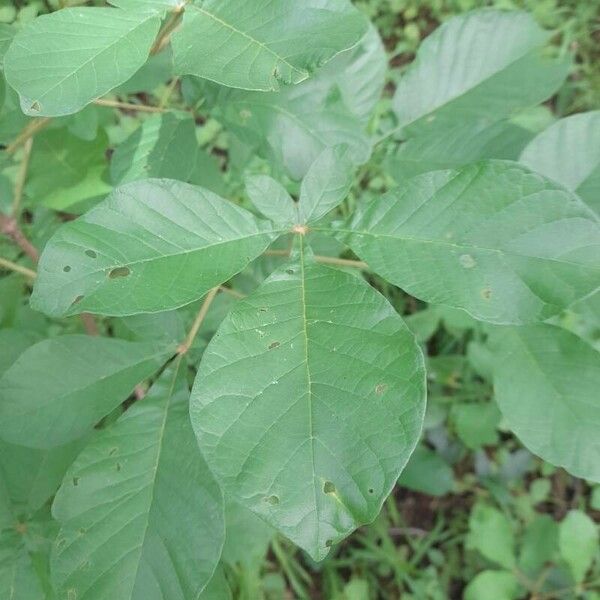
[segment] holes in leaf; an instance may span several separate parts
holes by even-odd
[[[116,447],[112,447],[109,452],[109,456],[112,456],[116,454],[118,450],[118,448]]]
[[[70,267],[72,266],[67,265],[63,267],[63,271],[66,273],[70,272],[72,268]]]
[[[78,532],[80,535],[84,535],[86,532],[87,531],[83,528],[79,528],[78,531]]]
[[[329,540],[326,540],[325,545],[327,547],[331,547],[333,545],[333,541],[331,539],[327,539]]]
[[[281,342],[275,341],[270,344],[269,343],[268,349],[271,350],[279,347]]]
[[[323,492],[326,494],[334,494],[336,493],[336,489],[335,485],[331,482],[329,481],[325,481],[323,487]]]
[[[88,249],[85,252],[86,256],[87,256],[94,259],[97,258],[97,254],[94,250]]]
[[[41,106],[39,102],[38,101],[34,101],[31,106],[30,109],[31,111],[36,112],[40,112],[41,110]]]
[[[286,269],[286,273],[289,275],[293,275],[294,274],[294,270],[292,269]]]
[[[267,497],[266,496],[265,500],[267,503],[274,506],[279,504],[280,500],[278,496],[276,495],[272,495]]]
[[[118,267],[114,268],[109,272],[108,277],[111,279],[115,279],[119,278],[128,277],[131,273],[131,269],[130,271],[129,267],[124,266],[122,267]]]
[[[481,290],[481,295],[483,299],[488,300],[491,298],[492,294],[492,289],[488,287],[485,288]]]
[[[373,488],[369,488],[368,491],[369,494],[374,494],[374,490]]]
[[[122,468],[122,465],[120,463],[116,463],[115,468],[117,472],[120,472]]]
[[[74,487],[77,487],[79,483],[79,477],[73,477],[72,482]]]

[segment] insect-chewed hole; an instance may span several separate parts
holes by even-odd
[[[265,501],[268,503],[272,505],[278,505],[280,501],[279,497],[276,495],[272,495],[267,497],[266,496]]]
[[[326,494],[333,494],[336,492],[336,488],[334,484],[329,481],[325,481],[323,487],[323,492]]]
[[[97,258],[97,254],[94,250],[90,249],[87,249],[85,252],[86,255],[91,258]]]
[[[327,539],[329,540],[326,540],[325,545],[327,547],[331,547],[333,545],[333,541],[331,539]]]
[[[72,268],[70,267],[72,266],[67,265],[63,267],[63,271],[66,273],[70,272]]]
[[[280,342],[276,341],[275,341],[270,344],[269,344],[268,348],[269,350],[274,349],[280,346]]]
[[[122,267],[118,267],[114,268],[109,272],[108,276],[110,279],[114,279],[129,276],[131,273],[131,269],[130,271],[129,267],[124,266]]]
[[[120,472],[122,469],[122,465],[120,463],[116,463],[115,468],[117,472]]]
[[[289,275],[293,275],[294,274],[294,270],[292,269],[286,269],[286,273]]]
[[[74,487],[77,487],[79,483],[79,477],[73,477],[72,482]]]
[[[368,491],[369,494],[374,494],[374,490],[373,488],[369,488]]]
[[[492,289],[488,287],[485,288],[481,290],[481,295],[483,299],[488,300],[491,298],[492,294]]]
[[[112,447],[109,452],[109,456],[112,456],[116,454],[118,450],[118,448],[116,447]]]

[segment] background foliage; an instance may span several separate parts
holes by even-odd
[[[450,308],[428,307],[372,274],[368,280],[389,299],[427,348],[429,399],[425,436],[376,522],[357,531],[319,564],[235,506],[228,507],[227,523],[232,532],[224,546],[225,575],[237,599],[322,598],[344,600],[387,598],[492,600],[570,598],[600,599],[600,554],[597,535],[600,518],[600,486],[572,476],[532,455],[511,433],[492,399],[489,358],[480,326],[462,312]],[[153,114],[101,105],[89,106],[76,116],[41,127],[32,146],[26,183],[22,191],[24,214],[22,229],[35,248],[42,248],[59,224],[84,212],[115,185],[157,173],[196,184],[245,202],[238,166],[249,162],[257,175],[265,170],[263,161],[252,156],[226,132],[237,124],[231,115],[207,116],[202,103],[210,100],[190,82],[169,81],[168,67],[158,53],[150,70],[120,87],[118,99],[161,107],[194,105],[193,113],[168,113],[160,123]],[[392,128],[389,115],[393,93],[422,40],[450,17],[479,7],[526,8],[542,26],[555,31],[551,42],[560,54],[570,50],[576,57],[568,79],[550,101],[527,114],[527,128],[540,132],[555,119],[600,107],[600,7],[595,0],[489,0],[357,0],[355,4],[372,19],[383,39],[392,69],[386,73],[386,91],[369,126],[372,133]],[[19,274],[0,277],[0,373],[4,372],[22,352],[44,338],[93,330],[140,343],[134,378],[151,372],[162,357],[151,342],[180,342],[198,310],[198,302],[181,312],[182,319],[166,315],[159,332],[145,316],[101,320],[48,319],[26,306],[27,288]],[[0,452],[0,468],[7,482],[20,482],[14,493],[18,525],[14,528],[0,497],[0,524],[10,523],[3,537],[19,537],[43,580],[47,550],[57,532],[47,519],[48,499],[86,440],[76,440],[60,447],[60,456],[52,458],[57,474],[44,470],[45,455],[23,452],[19,462],[32,478],[24,482],[8,457],[14,450]],[[0,165],[0,210],[9,214],[19,185],[22,148],[15,155],[10,146],[28,121],[9,100],[0,119],[0,140],[5,146]],[[228,309],[281,261],[275,255],[237,277],[231,294],[219,294],[189,354],[196,361]],[[361,168],[344,211],[350,212],[358,193],[375,196],[393,187],[402,159],[383,143]],[[39,14],[77,1],[0,2],[0,23],[25,24]],[[593,306],[563,313],[560,324],[600,348],[599,314]],[[0,238],[0,257],[32,268],[10,233]],[[65,491],[59,498],[58,510],[73,519],[73,508]],[[336,254],[340,248],[332,242],[323,243],[323,254]],[[107,423],[119,417],[120,408],[114,407]],[[135,417],[124,425],[135,431]],[[72,355],[92,350],[75,347]],[[151,411],[136,419],[153,419]],[[237,100],[243,113],[246,97]]]

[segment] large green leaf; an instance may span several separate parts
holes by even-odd
[[[175,68],[178,73],[199,76],[230,87],[261,91],[275,91],[282,85],[296,84],[308,78],[312,72],[339,53],[357,44],[367,29],[367,20],[346,0],[306,0],[300,3],[294,0],[196,0],[186,7],[182,27],[173,37]]]
[[[403,183],[402,187],[374,200],[358,211],[350,225],[341,227],[338,234],[375,272],[420,299],[464,309],[476,318],[502,324],[516,324],[546,319],[576,300],[594,291],[598,286],[600,274],[600,226],[597,217],[573,194],[516,163],[505,161],[488,161],[471,165],[455,171],[436,171],[420,175]]]
[[[56,116],[75,113],[91,102],[130,78],[145,62],[160,25],[160,19],[154,11],[127,11],[109,8],[84,7],[64,9],[35,19],[16,35],[5,57],[5,72],[8,82],[20,93],[22,110],[27,114],[35,116]]]
[[[152,177],[172,178],[181,181],[188,181],[196,164],[196,155],[199,149],[195,134],[195,124],[191,115],[177,115],[172,112],[153,116],[147,119],[121,144],[116,148],[111,161],[111,178],[114,185]]]
[[[144,600],[148,599],[185,600],[196,598],[210,579],[218,563],[225,536],[222,494],[200,454],[189,422],[188,403],[189,392],[184,368],[179,368],[179,361],[162,374],[145,398],[127,411],[113,426],[99,433],[77,459],[67,474],[53,504],[53,515],[62,524],[52,556],[52,576],[60,598],[75,597],[79,600]]]
[[[0,379],[0,437],[8,442],[35,448],[48,448],[66,443],[89,431],[98,421],[125,400],[137,383],[151,375],[175,349],[148,343],[135,343],[112,339],[80,335],[66,335],[57,338],[44,340],[26,350]]]
[[[158,312],[182,306],[202,297],[213,287],[229,279],[265,250],[277,234],[269,223],[257,220],[248,212],[204,189],[176,181],[150,179],[121,186],[105,201],[76,221],[63,225],[48,243],[42,255],[31,304],[36,309],[51,315],[61,315],[88,312],[121,316],[144,312]]]
[[[544,55],[542,49],[551,34],[539,28],[532,16],[526,13],[484,9],[458,16],[446,22],[422,43],[414,63],[399,83],[394,99],[394,109],[402,127],[410,126],[413,131],[425,129],[432,123],[446,122],[450,123],[459,119],[482,117],[497,119],[510,115],[518,109],[534,105],[551,96],[564,81],[570,66],[570,59],[555,60]]]
[[[559,120],[532,140],[522,153],[520,160],[530,168],[560,183],[569,189],[577,192],[580,197],[600,215],[600,110],[578,114]]]
[[[525,327],[511,328],[499,328],[494,331],[492,340],[495,353],[494,370],[494,384],[496,400],[509,426],[529,449],[551,463],[563,467],[576,476],[600,482],[600,447],[597,442],[600,425],[600,354],[574,334],[554,326],[541,324]]]
[[[359,525],[374,520],[414,448],[422,428],[425,403],[424,365],[421,352],[408,328],[383,297],[357,276],[311,262],[302,246],[298,260],[278,270],[251,295],[238,303],[226,318],[204,354],[192,393],[191,418],[203,454],[227,494],[265,519],[318,560],[324,558],[332,544],[344,538]]]

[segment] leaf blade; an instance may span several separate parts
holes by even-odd
[[[343,538],[359,524],[373,520],[413,450],[421,430],[425,397],[423,359],[411,333],[386,301],[356,276],[305,261],[302,253],[299,261],[274,273],[256,292],[236,305],[205,352],[192,394],[191,407],[192,422],[205,458],[227,491],[319,560],[327,554],[331,544]],[[277,390],[286,385],[285,399]]]
[[[59,116],[75,113],[94,100],[130,78],[145,62],[152,43],[158,32],[160,21],[154,12],[136,11],[126,11],[108,8],[85,7],[81,8],[69,8],[38,17],[16,35],[5,57],[5,71],[8,82],[20,93],[23,112],[33,116]],[[89,46],[81,46],[82,35],[87,38]],[[65,52],[71,60],[64,60]]]
[[[109,198],[79,219],[61,227],[47,245],[40,260],[39,273],[31,300],[33,308],[54,316],[87,312],[119,316],[163,311],[180,307],[202,297],[212,288],[228,280],[264,251],[278,234],[269,223],[257,219],[247,211],[202,188],[176,181],[151,179],[129,183],[117,188]]]

